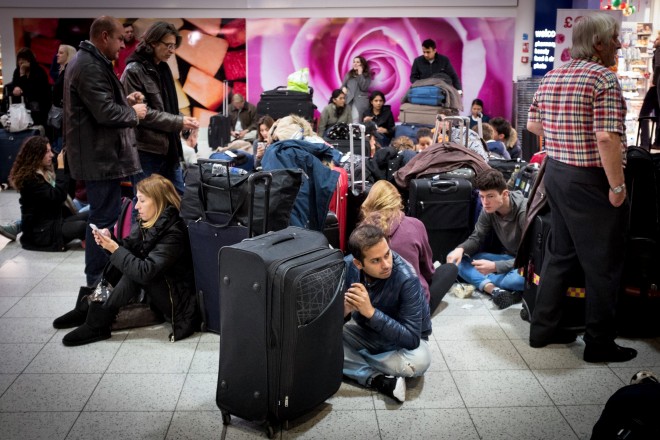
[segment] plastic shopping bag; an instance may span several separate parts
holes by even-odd
[[[19,103],[12,103],[9,108],[8,115],[9,115],[8,122],[8,130],[11,132],[16,132],[26,130],[29,126],[33,125],[33,121],[31,116],[29,112],[26,107],[24,102]]]
[[[287,89],[289,90],[298,91],[302,92],[309,93],[309,69],[305,67],[289,75],[288,78]]]

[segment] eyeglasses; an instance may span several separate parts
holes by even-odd
[[[176,48],[176,44],[172,43],[166,43],[162,41],[158,41],[162,44],[169,50],[175,50]]]

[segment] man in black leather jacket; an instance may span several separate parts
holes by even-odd
[[[387,239],[381,229],[372,225],[361,225],[350,235],[349,246],[352,256],[346,257],[347,271],[344,309],[346,318],[351,319],[344,327],[344,374],[364,386],[371,387],[401,403],[405,400],[405,377],[417,377],[423,375],[430,365],[431,356],[428,338],[431,333],[430,310],[417,274],[406,261],[390,249]]]

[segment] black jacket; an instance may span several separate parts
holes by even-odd
[[[67,197],[67,191],[69,179],[64,170],[58,170],[56,174],[56,182],[55,187],[48,183],[42,175],[35,175],[33,179],[26,180],[21,188],[19,202],[21,207],[22,233],[20,240],[22,247],[27,250],[48,251],[65,251],[61,229],[63,217],[63,204]]]
[[[51,103],[51,91],[47,73],[38,63],[35,62],[30,65],[30,75],[21,75],[19,67],[16,67],[13,73],[12,82],[8,84],[6,89],[8,94],[9,102],[19,102],[19,98],[13,98],[13,89],[19,86],[22,90],[26,108],[31,111],[32,118],[35,125],[45,125],[46,119]]]
[[[184,339],[196,331],[199,323],[191,252],[186,227],[176,208],[168,205],[152,228],[145,229],[136,224],[122,244],[110,257],[110,263],[131,280],[141,285],[152,304],[172,322],[174,341]]]
[[[410,82],[413,83],[418,80],[433,77],[437,77],[445,79],[457,90],[462,90],[461,82],[448,57],[436,53],[433,63],[431,63],[423,56],[416,57],[411,68]]]

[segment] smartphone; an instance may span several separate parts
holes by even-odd
[[[92,230],[97,231],[99,230],[97,226],[95,224],[91,223],[89,225]]]

